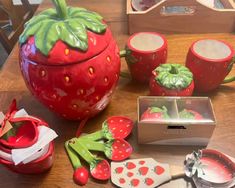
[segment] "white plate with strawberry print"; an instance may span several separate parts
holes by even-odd
[[[134,188],[132,187],[141,188],[153,188],[159,185],[159,182],[165,182],[171,179],[169,168],[169,165],[167,164],[158,163],[158,162],[151,158],[143,158],[145,159],[140,159],[128,160],[121,162],[112,162],[111,165],[111,179],[113,183],[119,187],[128,188]]]

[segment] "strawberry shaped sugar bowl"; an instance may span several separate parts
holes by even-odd
[[[67,7],[65,0],[53,0],[55,8],[46,10],[35,16],[26,23],[24,31],[19,38],[20,48],[20,68],[26,84],[29,89],[36,98],[46,106],[58,114],[68,119],[77,120],[88,118],[94,116],[105,108],[108,104],[119,78],[120,68],[120,63],[119,50],[110,30],[100,15],[94,12],[89,11],[83,8],[73,7]]]

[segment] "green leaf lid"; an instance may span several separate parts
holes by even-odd
[[[182,65],[178,64],[161,64],[161,65],[154,70],[154,71],[156,74],[155,79],[157,83],[169,89],[182,89],[186,88],[192,83],[193,79],[193,75],[188,68]]]
[[[65,0],[52,0],[55,6],[55,9],[48,9],[35,16],[25,24],[25,28],[19,39],[19,42],[21,46],[21,55],[28,58],[33,61],[44,64],[59,64],[80,62],[91,58],[105,50],[108,45],[112,42],[114,42],[111,32],[107,27],[101,16],[95,12],[89,11],[83,8],[73,7],[67,7]]]

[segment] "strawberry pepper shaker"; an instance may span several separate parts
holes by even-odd
[[[19,56],[20,58],[19,63],[23,77],[28,88],[37,99],[50,109],[60,115],[68,119],[79,120],[94,116],[105,108],[109,102],[118,80],[120,71],[120,63],[119,50],[110,30],[103,19],[99,14],[87,10],[83,8],[73,7],[67,7],[65,0],[53,0],[56,9],[49,9],[42,12],[35,16],[26,23],[24,32],[21,35],[19,40],[20,46]]]

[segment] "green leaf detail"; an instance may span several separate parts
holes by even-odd
[[[102,124],[102,128],[103,134],[106,136],[104,137],[110,140],[113,140],[113,138],[112,134],[109,129],[107,121],[104,121],[103,126]]]
[[[17,131],[17,129],[23,124],[20,122],[16,122],[18,123],[12,123],[12,129],[11,129],[2,136],[1,138],[5,139],[3,140],[8,140],[9,137],[14,136],[16,135]]]
[[[98,14],[94,12],[89,11],[83,8],[63,7],[58,7],[56,6],[65,5],[59,1],[54,1],[57,9],[50,9],[46,10],[34,17],[25,24],[25,30],[21,35],[19,39],[20,44],[24,44],[30,36],[34,36],[36,48],[42,53],[47,56],[57,41],[60,40],[72,47],[85,52],[88,48],[88,44],[87,29],[95,33],[101,34],[105,32],[107,27],[102,21],[103,18]],[[67,16],[61,17],[61,13]]]
[[[114,140],[109,140],[105,145],[105,150],[104,150],[106,157],[107,155],[110,159],[112,156],[112,147]]]
[[[168,111],[166,107],[164,106],[161,107],[163,108],[155,107],[150,107],[150,113],[162,113],[164,119],[168,119],[171,117],[168,115]]]
[[[195,119],[195,115],[191,112],[185,109],[179,113],[179,117],[182,119]]]
[[[134,64],[138,62],[138,60],[131,54],[132,52],[127,46],[125,50],[126,51],[125,58],[125,59],[128,65],[129,64],[130,66],[130,64]]]
[[[162,64],[154,70],[157,74],[157,75],[155,78],[155,79],[160,85],[165,87],[169,89],[182,89],[186,88],[192,83],[193,79],[193,75],[190,71],[189,69],[182,65],[178,64]]]

